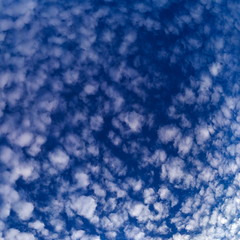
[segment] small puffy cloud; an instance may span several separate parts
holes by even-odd
[[[139,216],[144,208],[144,204],[138,203],[136,204],[134,204],[130,210],[129,212],[131,216],[135,217]]]
[[[204,167],[201,172],[200,171],[198,178],[202,181],[200,182],[205,182],[209,183],[210,182],[214,179],[216,174],[214,170],[210,167]]]
[[[33,134],[30,132],[23,132],[23,133],[19,135],[20,136],[16,139],[15,143],[21,147],[26,147],[30,145],[32,141],[33,137]]]
[[[64,152],[60,149],[56,149],[56,150],[52,152],[48,155],[51,162],[54,166],[61,170],[65,169],[67,166],[69,162],[69,156]]]
[[[101,129],[104,122],[102,116],[98,115],[95,116],[91,117],[90,121],[90,125],[91,129],[95,130],[96,131],[102,130]]]
[[[6,146],[2,146],[0,149],[0,161],[6,164],[10,164],[12,161],[13,160],[17,159],[16,158],[16,157],[12,149]]]
[[[77,172],[75,175],[75,180],[76,178],[78,187],[86,188],[89,184],[90,184],[88,175],[85,173],[81,172]]]
[[[217,63],[213,63],[209,68],[209,70],[212,75],[212,76],[216,77],[220,72],[221,71],[221,67],[222,67],[220,63],[216,62]]]
[[[173,236],[172,240],[189,240],[190,238],[190,236],[188,235],[183,234],[183,235],[178,233],[174,235]]]
[[[168,199],[170,197],[171,193],[167,187],[163,186],[159,189],[159,191],[158,192],[161,199],[164,200]]]
[[[107,232],[106,235],[109,239],[115,239],[117,235],[117,233],[113,231],[109,231],[111,232]]]
[[[13,205],[15,206],[18,201],[19,201],[20,197],[17,191],[14,190],[11,186],[2,184],[1,186],[0,184],[0,198],[1,202],[0,213],[0,218],[3,219],[7,218],[10,214],[11,209],[11,205]]]
[[[144,119],[142,115],[139,114],[134,111],[135,112],[130,112],[124,115],[124,121],[133,132],[137,132],[142,128],[143,122]]]
[[[57,218],[55,218],[51,220],[50,223],[54,228],[56,232],[61,232],[65,227],[65,222]]]
[[[98,87],[97,83],[93,83],[91,84],[86,84],[86,86],[84,88],[84,92],[88,95],[92,95],[96,93],[98,88]]]
[[[178,200],[169,189],[165,186],[161,186],[158,191],[158,192],[160,199],[168,201],[172,202],[171,203],[172,208],[174,206],[178,203]]]
[[[71,205],[72,209],[76,211],[79,215],[84,217],[90,220],[93,218],[95,210],[97,206],[95,199],[89,196],[79,196],[81,197],[76,198],[78,197],[73,198],[72,201]]]
[[[202,144],[209,139],[210,135],[210,133],[208,127],[207,127],[201,126],[203,127],[197,127],[195,132],[196,136],[196,139],[198,144]]]
[[[31,218],[33,210],[34,210],[34,207],[32,203],[31,202],[21,201],[19,202],[17,202],[13,207],[14,211],[17,213],[18,217],[22,220],[27,220]]]
[[[143,197],[144,195],[144,203],[147,204],[153,203],[156,199],[156,197],[155,192],[153,188],[147,188],[149,189],[145,189],[144,192]]]
[[[127,227],[124,231],[127,238],[127,239],[136,240],[143,240],[145,237],[145,233],[138,228],[134,226],[135,227]]]
[[[21,232],[18,230],[14,228],[12,228],[7,231],[5,236],[5,240],[36,240],[36,239],[32,233]]]
[[[37,165],[30,162],[29,163],[19,164],[19,166],[15,168],[15,172],[20,176],[22,176],[24,180],[27,180],[31,178],[32,177],[37,177],[36,171]],[[35,172],[35,176],[33,176],[34,174]]]
[[[71,236],[71,240],[77,240],[81,239],[81,236],[82,238],[85,233],[83,230],[73,230]]]
[[[92,188],[93,188],[95,195],[101,197],[105,197],[106,195],[106,191],[100,187],[101,186],[97,184],[93,184]]]
[[[178,150],[180,154],[184,155],[188,153],[189,153],[190,150],[193,144],[193,138],[191,136],[187,136],[185,137],[180,139],[179,143],[178,144]]]
[[[180,183],[183,179],[185,175],[183,168],[184,168],[184,163],[181,159],[175,158],[177,159],[172,159],[168,162],[162,166],[162,170],[161,175],[162,178],[166,178],[167,177],[169,179],[170,183]]]
[[[147,206],[141,203],[132,203],[130,208],[129,210],[129,214],[133,217],[134,217],[140,222],[145,222],[149,219],[150,213],[150,212]]]
[[[45,137],[41,136],[37,136],[34,141],[31,145],[29,149],[28,148],[28,153],[33,156],[36,156],[41,150],[41,146],[45,143],[46,139]]]
[[[141,180],[137,180],[133,178],[129,178],[128,180],[127,178],[127,182],[130,187],[135,191],[136,191],[136,192],[141,190],[143,186],[143,182]]]
[[[40,231],[44,229],[45,225],[44,223],[38,220],[37,220],[33,222],[31,222],[27,225],[30,225],[28,226],[38,231]]]
[[[165,144],[169,142],[174,141],[180,132],[179,128],[175,127],[177,126],[170,125],[166,125],[168,126],[161,127],[158,132],[159,138],[161,141],[161,142],[165,143]]]

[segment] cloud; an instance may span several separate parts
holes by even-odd
[[[60,170],[64,170],[68,165],[69,161],[69,157],[65,152],[60,149],[58,149],[54,150],[55,151],[49,153],[49,155],[48,155],[50,160],[54,167],[55,167]]]
[[[143,117],[143,116],[135,112],[129,112],[127,113],[122,115],[121,117],[123,121],[127,124],[131,131],[136,132],[140,131],[140,130],[142,127],[144,118]]]
[[[35,229],[39,231],[42,231],[40,230],[44,229],[45,225],[44,223],[38,220],[35,221],[30,223],[29,224],[30,227]]]
[[[146,222],[148,220],[150,212],[147,206],[141,203],[133,203],[131,206],[130,210],[129,208],[129,214],[133,217],[134,217],[140,222]]]
[[[200,126],[202,127],[198,127],[196,130],[196,139],[198,144],[202,144],[209,139],[210,135],[210,133],[208,127]]]
[[[13,207],[14,211],[17,213],[18,217],[22,220],[27,220],[31,218],[32,216],[32,215],[34,208],[33,204],[31,202],[21,201],[16,203],[15,203]]]
[[[89,178],[87,174],[82,172],[76,172],[75,177],[75,178],[77,181],[78,188],[79,187],[83,187],[83,188],[87,187],[90,183]]]
[[[162,142],[166,144],[167,143],[174,141],[180,133],[180,130],[175,126],[170,125],[162,127],[161,127],[158,132],[159,138],[161,141]]]
[[[97,206],[95,199],[89,196],[82,196],[78,197],[74,197],[71,201],[71,208],[77,212],[77,214],[86,218],[89,220],[92,220],[94,215],[95,210]]]
[[[23,239],[28,240],[36,240],[36,239],[32,233],[21,232],[18,230],[14,228],[12,228],[8,230],[5,237],[6,240],[19,240]]]
[[[18,137],[16,140],[16,144],[17,144],[22,147],[24,147],[29,146],[32,141],[33,137],[32,133],[28,132],[25,132],[23,133],[19,136]]]
[[[145,237],[145,233],[142,231],[137,227],[129,227],[125,229],[125,234],[128,239],[139,240],[143,239]]]

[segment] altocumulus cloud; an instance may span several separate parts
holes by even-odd
[[[240,210],[240,83],[239,79],[240,67],[239,52],[240,40],[240,4],[233,0],[167,0],[119,1],[109,0],[93,1],[8,0],[0,2],[0,240],[103,240],[107,239],[148,240],[238,240],[240,236],[239,214]]]

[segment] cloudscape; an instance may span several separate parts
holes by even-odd
[[[233,0],[145,0],[141,1],[123,0],[0,0],[0,240],[240,240],[240,40],[240,2]]]

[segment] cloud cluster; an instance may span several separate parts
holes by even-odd
[[[118,239],[141,240],[203,240],[239,239],[240,181],[240,108],[239,59],[238,54],[240,22],[239,14],[240,4],[235,1],[214,0],[210,1],[201,0],[192,2],[169,0],[133,2],[123,1],[82,1],[78,2],[29,0],[25,1],[7,0],[0,4],[0,60],[0,191],[0,240],[33,240],[42,239],[89,240]]]

